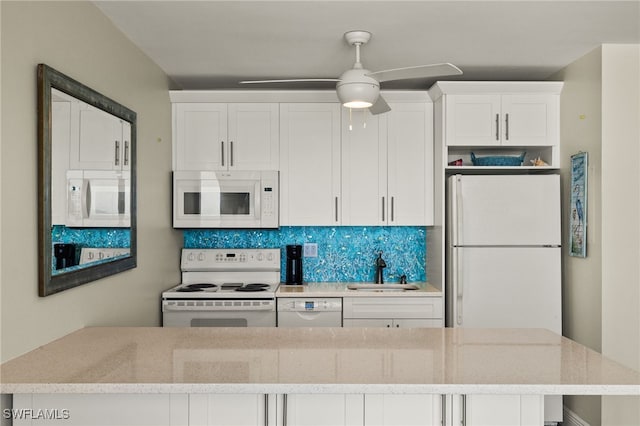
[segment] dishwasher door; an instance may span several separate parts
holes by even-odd
[[[277,298],[277,323],[278,327],[342,327],[342,298]]]

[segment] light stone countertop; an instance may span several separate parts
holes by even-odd
[[[467,329],[433,328],[398,329],[374,328],[220,328],[92,327],[79,330],[1,365],[1,393],[327,393],[522,394],[569,394],[640,395],[640,372],[626,368],[575,342],[543,329]]]
[[[394,291],[396,290],[384,290],[385,284],[379,284],[381,290],[353,290],[346,288],[351,284],[355,284],[360,285],[373,283],[353,282],[311,282],[300,285],[289,285],[281,284],[276,293],[276,297],[441,297],[443,294],[441,290],[430,284],[425,282],[414,282],[408,283],[418,286],[419,290]]]

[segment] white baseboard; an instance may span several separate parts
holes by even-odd
[[[562,425],[565,426],[591,426],[581,418],[574,412],[569,409],[564,405],[563,410],[564,417]]]

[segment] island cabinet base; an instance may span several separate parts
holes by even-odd
[[[321,394],[15,394],[13,401],[13,426],[35,425],[130,426],[152,425],[159,426],[307,426],[437,426],[486,426],[542,426],[544,422],[544,401],[541,395],[442,395],[414,394]]]

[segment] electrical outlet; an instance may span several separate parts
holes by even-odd
[[[303,248],[303,256],[306,257],[318,257],[318,248],[317,243],[304,243]]]

